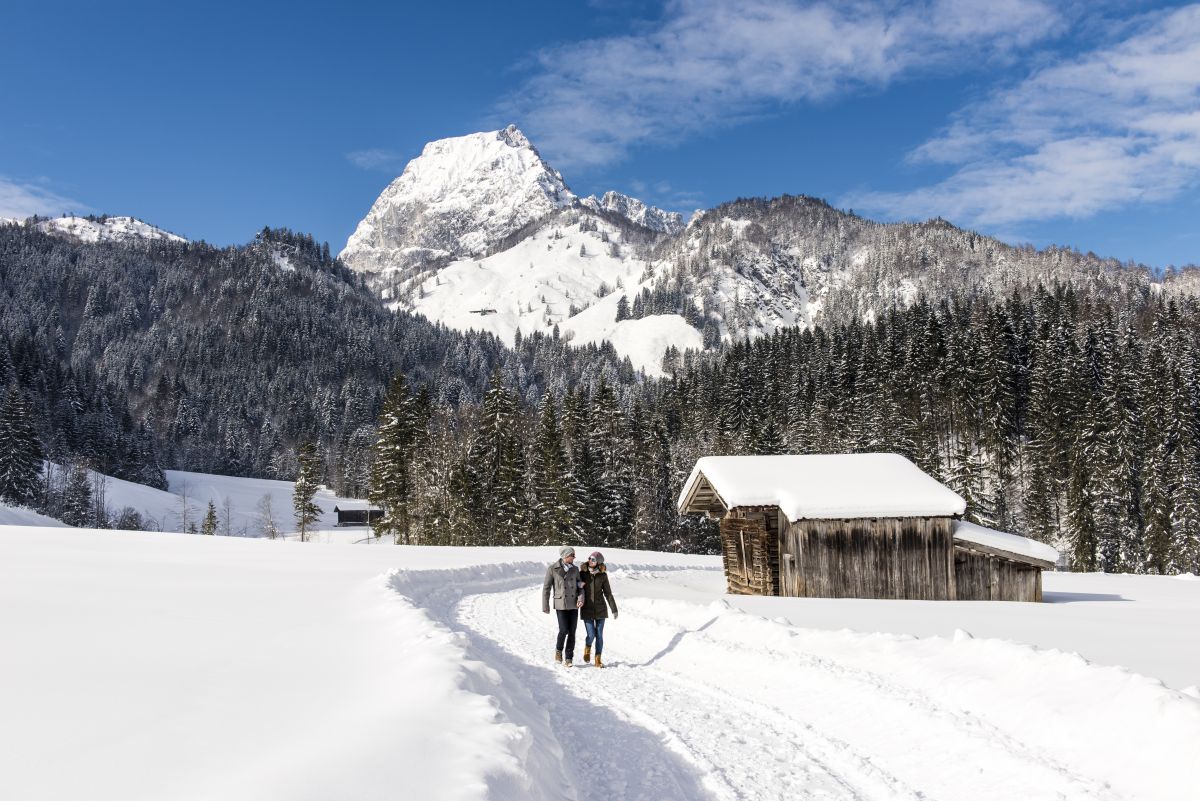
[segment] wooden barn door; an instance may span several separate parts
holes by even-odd
[[[720,526],[724,564],[728,590],[732,594],[778,595],[778,543],[774,532],[768,533],[764,519],[760,516],[748,518],[736,518],[727,516],[721,522]]]

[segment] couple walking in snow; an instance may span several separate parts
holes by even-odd
[[[598,551],[592,553],[582,567],[575,565],[575,550],[565,545],[560,551],[560,558],[547,568],[542,595],[543,612],[548,614],[553,606],[559,620],[554,661],[564,663],[567,668],[573,665],[575,634],[579,617],[583,618],[587,634],[583,656],[584,663],[591,660],[593,642],[595,647],[594,665],[602,668],[603,631],[610,607],[614,619],[619,615],[609,582],[603,554]]]

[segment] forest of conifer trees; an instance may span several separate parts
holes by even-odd
[[[964,298],[891,310],[871,323],[788,331],[731,346],[718,358],[700,362],[622,404],[605,382],[544,397],[538,405],[521,402],[495,372],[482,404],[453,411],[431,406],[427,389],[414,393],[399,380],[388,395],[375,452],[373,497],[389,509],[380,529],[400,542],[450,544],[544,544],[563,541],[611,546],[709,551],[715,546],[713,524],[676,515],[675,500],[682,482],[700,455],[894,451],[905,455],[966,497],[970,520],[1058,545],[1074,569],[1162,573],[1200,570],[1200,308],[1194,299],[1152,297],[1121,307],[1067,290],[1040,289],[1001,300]]]

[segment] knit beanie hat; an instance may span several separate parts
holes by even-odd
[[[589,555],[589,561],[594,558],[598,565],[603,565],[605,562],[603,554],[599,551],[595,551]]]
[[[564,545],[564,546],[560,548],[560,558],[564,558],[569,555],[574,555],[575,551],[573,547]]]

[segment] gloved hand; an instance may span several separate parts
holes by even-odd
[[[613,618],[615,619],[619,617],[619,611],[615,610],[614,610],[613,614]]]

